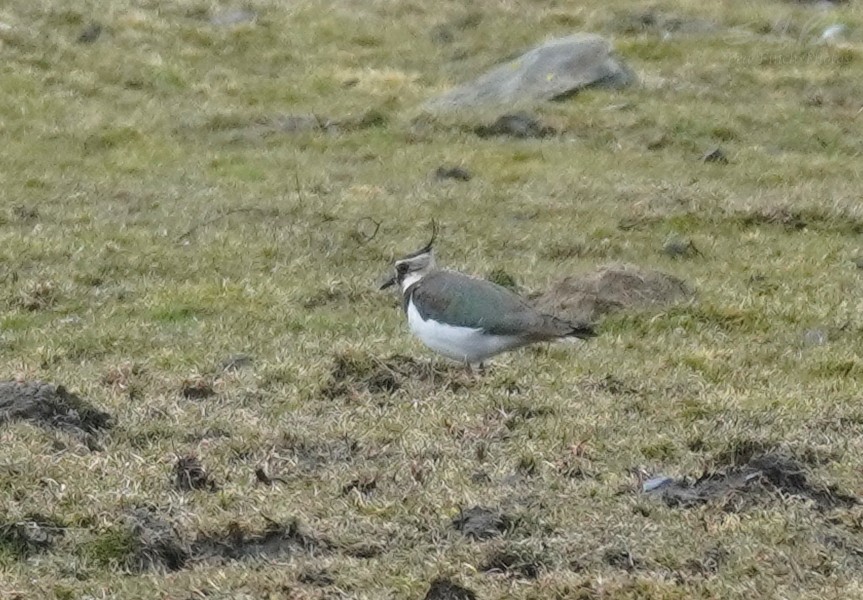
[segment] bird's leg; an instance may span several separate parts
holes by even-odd
[[[478,378],[485,374],[486,370],[485,366],[483,362],[473,363],[473,364],[466,362],[466,372],[473,378]]]

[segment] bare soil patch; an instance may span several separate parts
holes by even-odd
[[[167,571],[175,571],[185,567],[191,555],[189,544],[181,536],[174,526],[154,510],[146,508],[136,508],[124,517],[125,536],[121,534],[116,536],[118,543],[116,544],[118,553],[127,551],[125,566],[133,572],[141,572],[150,570]]]
[[[236,523],[230,525],[227,530],[203,535],[198,537],[192,546],[195,559],[205,559],[214,557],[231,560],[238,560],[250,558],[271,558],[301,552],[316,554],[329,550],[329,542],[303,532],[297,519],[286,523],[270,522],[260,531],[249,530]]]
[[[112,426],[112,418],[108,413],[98,409],[63,387],[39,381],[28,382],[6,381],[0,383],[0,424],[21,420],[25,420],[44,427],[63,429],[85,437],[97,434]]]
[[[342,398],[352,398],[364,393],[373,394],[391,394],[401,389],[409,381],[414,382],[418,381],[432,388],[442,387],[452,391],[456,391],[468,385],[469,381],[464,371],[456,365],[452,366],[421,362],[403,355],[394,355],[382,360],[369,354],[348,353],[338,353],[334,357],[329,380],[323,387],[322,392],[323,396],[329,399]]]
[[[510,527],[512,523],[511,519],[505,515],[480,506],[475,506],[462,512],[452,520],[453,527],[467,537],[476,540],[490,539],[506,532]]]
[[[440,577],[432,581],[428,591],[424,597],[424,600],[476,600],[477,596],[473,591],[458,584],[448,579]]]
[[[298,521],[294,520],[284,523],[269,521],[261,530],[253,530],[237,523],[231,523],[225,530],[200,533],[192,540],[185,539],[169,520],[153,508],[138,508],[129,512],[124,519],[124,529],[114,536],[117,541],[111,539],[102,546],[125,555],[124,566],[135,573],[153,570],[166,572],[180,570],[202,561],[223,560],[231,561],[258,558],[273,558],[301,552],[315,554],[329,551],[331,544],[327,541],[302,531]]]
[[[65,525],[54,518],[39,514],[32,513],[19,520],[0,524],[0,547],[19,557],[25,558],[34,554],[48,550],[54,545],[55,540],[65,534]]]
[[[745,464],[703,474],[694,480],[686,478],[676,480],[669,478],[647,491],[661,498],[669,507],[690,508],[711,502],[718,503],[723,510],[737,512],[768,501],[786,497],[797,498],[812,502],[818,510],[827,510],[839,507],[848,507],[860,503],[858,498],[840,491],[834,486],[821,486],[813,484],[809,481],[803,465],[793,458],[777,453],[764,453],[749,459]]]
[[[602,558],[603,562],[609,566],[631,572],[643,568],[643,561],[634,555],[628,548],[620,547],[614,547],[608,549],[603,553]]]
[[[546,566],[546,562],[543,557],[530,548],[514,545],[509,545],[492,549],[478,568],[481,572],[503,574],[509,577],[521,579],[537,579],[542,571]]]
[[[279,454],[288,458],[290,467],[306,473],[311,473],[329,464],[336,463],[350,463],[361,456],[363,449],[358,441],[349,437],[329,440],[319,439],[311,439],[300,434],[286,433],[275,443],[275,449]]]
[[[200,460],[193,454],[177,458],[173,471],[174,476],[173,480],[175,488],[181,491],[202,490],[217,491],[219,486],[210,476],[204,468]]]

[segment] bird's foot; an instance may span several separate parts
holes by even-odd
[[[475,363],[465,362],[465,373],[471,377],[478,376],[482,376],[486,374],[487,370],[485,365],[483,362]]]

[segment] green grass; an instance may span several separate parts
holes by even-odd
[[[638,493],[635,472],[698,476],[747,448],[780,448],[808,464],[810,479],[853,494],[863,491],[859,397],[863,391],[860,244],[863,13],[856,2],[828,11],[788,2],[523,3],[251,2],[258,21],[225,28],[207,24],[216,2],[162,2],[12,0],[0,7],[0,122],[0,379],[41,379],[62,384],[115,416],[98,452],[71,433],[16,422],[0,428],[0,514],[4,523],[43,513],[70,525],[49,549],[25,553],[0,543],[0,597],[163,597],[421,598],[435,576],[452,577],[484,598],[851,598],[860,596],[860,507],[824,510],[785,497],[737,514],[712,505],[682,511]],[[533,292],[612,261],[672,272],[698,289],[694,304],[607,318],[589,345],[536,347],[499,358],[484,379],[470,381],[411,339],[395,296],[375,291],[395,257],[425,243],[433,217],[440,224],[439,262]],[[607,34],[643,82],[625,91],[590,90],[535,112],[563,134],[542,140],[479,139],[471,117],[414,120],[420,102],[542,39],[575,30]],[[294,519],[326,549],[263,559],[195,562],[174,573],[130,572],[125,559],[135,544],[124,525],[129,509],[150,505],[188,540],[235,526],[254,531]],[[449,521],[475,503],[504,512],[516,525],[494,541],[466,541]],[[198,455],[220,490],[179,492],[171,486],[173,462],[187,452]],[[651,7],[667,15],[714,24],[708,32],[662,34],[661,27],[633,25]],[[282,117],[311,113],[339,130],[284,132]],[[690,239],[703,255],[675,260],[661,251],[670,235]],[[474,176],[469,182],[437,182],[432,173],[442,164],[465,166]],[[848,40],[835,47],[814,43],[833,21],[849,25]],[[217,366],[239,351],[253,356],[253,365],[223,374]],[[184,385],[202,379],[216,394],[202,400],[183,397]],[[75,43],[80,31],[95,19],[105,28],[95,44]],[[730,164],[702,163],[699,157],[719,144]],[[803,343],[810,328],[828,332],[823,346]],[[283,480],[267,487],[256,482],[256,468]],[[483,569],[509,565],[509,575]]]

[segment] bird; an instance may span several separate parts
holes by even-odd
[[[422,248],[395,261],[394,266],[395,273],[380,286],[381,291],[398,284],[402,297],[402,306],[412,333],[430,349],[450,359],[461,362],[470,372],[475,364],[482,371],[487,360],[496,355],[531,344],[571,337],[585,339],[597,336],[593,326],[587,323],[575,323],[539,311],[514,292],[493,282],[473,277],[457,271],[437,268],[433,249],[438,227],[433,223],[432,239]]]

